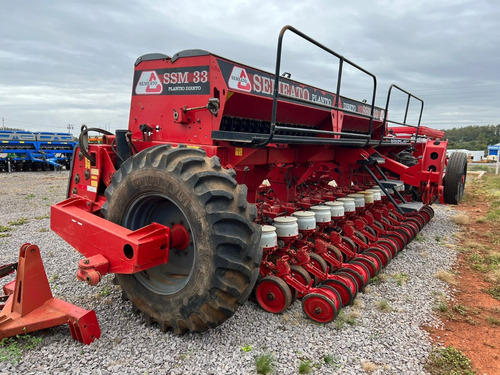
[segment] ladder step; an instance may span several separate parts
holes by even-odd
[[[405,212],[409,212],[420,211],[420,209],[424,206],[422,202],[407,202],[405,203],[399,204],[399,207]]]

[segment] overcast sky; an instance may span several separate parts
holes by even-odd
[[[260,69],[274,71],[277,37],[282,26],[289,24],[378,76],[377,105],[384,105],[388,86],[393,82],[426,101],[422,124],[437,128],[450,128],[458,126],[500,124],[500,0],[365,1],[361,0],[286,1],[282,0],[250,1],[224,0],[212,1],[124,0],[98,1],[5,1],[1,3],[0,46],[0,115],[6,127],[18,127],[34,131],[65,131],[68,124],[74,125],[76,135],[82,123],[113,129],[127,127],[134,62],[139,55],[157,51],[170,55],[185,49],[199,48]],[[334,89],[337,63],[289,37],[285,42],[284,69],[292,72],[292,78],[301,79],[325,89]],[[371,99],[370,86],[363,87],[365,80],[347,71],[344,79],[346,92],[356,100]]]

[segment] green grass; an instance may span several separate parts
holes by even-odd
[[[361,317],[360,316],[360,313],[356,311],[352,311],[346,314],[344,310],[340,310],[339,314],[335,320],[335,324],[337,329],[342,329],[345,325],[346,323],[353,326],[357,324],[357,318]]]
[[[386,281],[387,281],[387,275],[384,273],[379,273],[379,274],[375,276],[370,280],[370,284],[374,285],[378,285]]]
[[[253,349],[251,345],[246,345],[241,348],[244,352],[249,352]]]
[[[50,218],[50,215],[46,215],[42,216],[36,216],[35,219],[37,220],[41,220],[45,219]]]
[[[328,365],[332,365],[337,363],[335,359],[332,355],[325,355],[323,358],[323,362]]]
[[[447,304],[444,302],[440,302],[437,307],[440,312],[444,313],[448,312],[449,308]]]
[[[454,312],[462,316],[467,316],[468,312],[468,308],[466,306],[459,304],[457,304],[453,306],[452,309]]]
[[[258,374],[265,374],[263,375],[269,374],[274,371],[274,358],[272,354],[266,353],[267,354],[262,354],[255,357],[256,370]]]
[[[18,335],[14,337],[5,338],[0,341],[0,361],[5,362],[10,362],[14,365],[18,364],[22,360],[22,356],[24,351],[32,349],[38,345],[44,339],[40,338],[31,336],[26,334],[27,335]]]
[[[25,196],[25,199],[31,199],[36,197],[35,194],[29,194]]]
[[[19,226],[25,224],[29,222],[28,218],[24,217],[22,217],[16,220],[9,221],[8,224],[14,226]]]
[[[425,370],[434,375],[474,375],[478,373],[472,368],[471,360],[458,350],[451,346],[444,348],[435,348],[431,354],[427,363],[425,366]]]
[[[305,361],[301,361],[299,365],[299,374],[306,374],[311,372],[313,368],[313,365],[311,361],[309,360],[303,360]]]
[[[12,230],[12,228],[8,226],[6,226],[0,225],[0,233],[3,232],[8,232]]]
[[[500,286],[495,286],[487,290],[487,294],[488,293],[498,300],[500,300]]]
[[[487,172],[492,170],[490,169],[494,167],[489,167],[485,165],[469,165],[467,169],[469,170],[467,171],[485,171]]]
[[[397,283],[397,285],[401,286],[409,281],[410,278],[408,274],[404,273],[400,273],[398,274],[394,274],[393,276]]]
[[[495,326],[499,326],[500,324],[500,320],[498,318],[489,316],[487,318],[486,316],[486,321],[492,325]]]
[[[381,310],[379,311],[388,312],[393,311],[392,307],[389,304],[387,300],[383,299],[379,301],[378,301],[376,305],[377,309]]]

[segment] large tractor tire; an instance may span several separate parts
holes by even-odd
[[[445,203],[450,204],[459,204],[462,199],[465,187],[467,168],[467,154],[463,152],[453,152],[449,158],[445,173],[444,182],[444,189],[443,194]]]
[[[190,241],[186,250],[170,249],[168,263],[134,274],[116,274],[125,297],[132,302],[134,310],[142,311],[147,322],[157,322],[162,330],[172,328],[175,333],[181,334],[187,331],[199,332],[219,325],[233,315],[237,308],[247,300],[257,279],[262,252],[259,247],[261,228],[255,224],[256,210],[255,205],[247,203],[247,186],[236,184],[234,170],[223,170],[217,157],[208,158],[204,151],[185,147],[173,148],[165,144],[147,149],[128,159],[114,175],[105,193],[107,200],[102,210],[106,219],[135,231],[155,221],[170,227],[180,223],[188,230]]]

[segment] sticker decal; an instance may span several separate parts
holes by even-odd
[[[163,90],[163,86],[156,72],[157,71],[143,71],[136,86],[135,92],[139,95],[144,94],[161,94]]]
[[[134,72],[134,95],[210,95],[209,66],[191,66],[189,67],[184,67],[168,68],[152,70],[139,70]]]
[[[247,92],[251,92],[252,86],[250,82],[249,77],[245,69],[235,66],[234,66],[229,79],[228,86],[231,88],[236,89]]]

